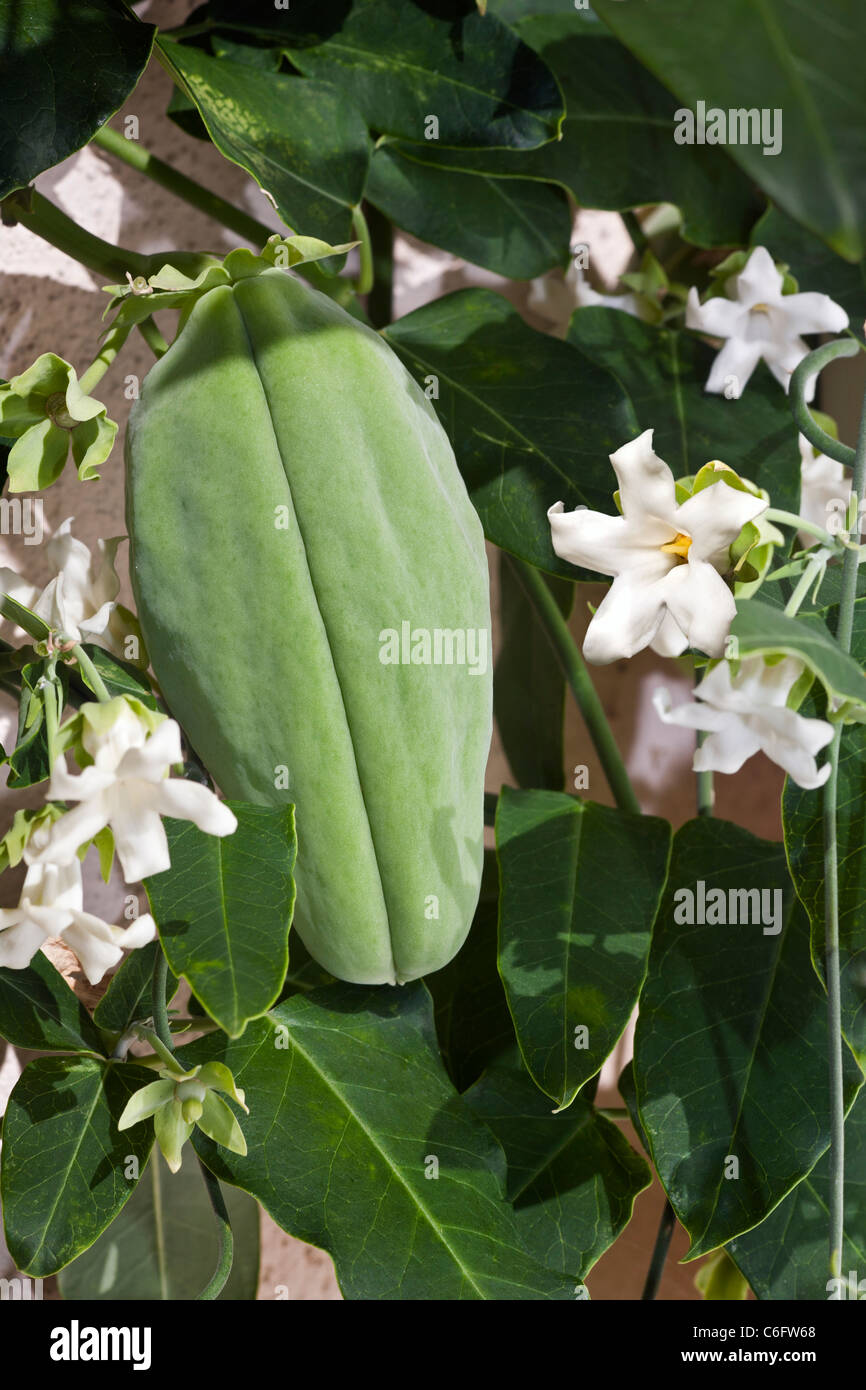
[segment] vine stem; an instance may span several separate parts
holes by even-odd
[[[131,331],[131,325],[115,325],[109,331],[100,352],[79,380],[79,385],[84,394],[89,394],[103,377],[125,343]]]
[[[549,639],[580,709],[618,807],[623,810],[640,815],[641,809],[600,700],[566,621],[540,571],[514,556],[506,556],[533,607]]]
[[[222,1191],[217,1179],[200,1158],[198,1160],[212,1208],[217,1219],[219,1247],[216,1269],[207,1285],[196,1297],[201,1301],[215,1301],[226,1285],[233,1264],[233,1234]]]
[[[669,1250],[675,1224],[675,1213],[670,1201],[666,1200],[662,1213],[661,1220],[644,1288],[640,1301],[653,1301],[656,1297]]]
[[[360,259],[359,274],[354,286],[355,292],[359,295],[367,295],[372,291],[374,284],[374,274],[373,251],[370,232],[366,218],[359,203],[353,209],[353,230],[360,243],[359,250]]]
[[[166,990],[168,970],[168,960],[160,944],[154,969],[152,987],[152,1010],[155,1033],[160,1043],[170,1052],[174,1052],[174,1042],[170,1028],[166,1006]]]
[[[124,282],[127,271],[134,276],[149,274],[150,258],[143,254],[124,249],[105,241],[82,228],[34,188],[27,188],[10,195],[3,203],[4,223],[19,223],[96,274],[111,282]]]
[[[243,238],[258,246],[263,245],[272,234],[272,229],[245,211],[235,206],[151,153],[136,140],[129,139],[106,125],[96,132],[91,143],[117,158]]]
[[[840,1276],[844,1235],[845,1169],[845,1135],[840,963],[837,828],[838,773],[842,731],[841,722],[836,728],[830,751],[831,772],[824,789],[825,953],[825,970],[828,998],[829,1065],[831,1110],[830,1199],[830,1224],[829,1257],[831,1277]],[[843,558],[839,612],[836,638],[843,651],[850,653],[860,553],[858,548],[849,548]],[[866,483],[866,404],[864,400],[853,467],[852,510],[856,517]]]
[[[70,650],[72,655],[76,658],[81,669],[100,703],[106,703],[113,699],[111,695],[93,663],[80,644],[76,644]]]

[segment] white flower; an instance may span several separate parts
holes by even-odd
[[[663,655],[679,655],[690,644],[711,656],[719,656],[736,610],[733,595],[719,572],[730,569],[729,548],[744,526],[768,506],[766,500],[718,481],[677,505],[673,473],[652,449],[652,429],[610,456],[619,484],[623,516],[612,516],[582,508],[566,514],[560,501],[548,510],[555,553],[573,564],[614,576],[614,582],[590,623],[583,649],[586,660],[601,664],[628,657],[650,644]]]
[[[531,281],[527,298],[527,307],[544,318],[552,321],[559,336],[565,336],[572,312],[579,307],[600,306],[618,309],[639,319],[649,319],[648,306],[635,294],[604,295],[594,290],[581,267],[573,262],[565,275],[547,274]]]
[[[760,655],[743,658],[734,677],[730,663],[724,662],[709,671],[695,691],[698,700],[672,709],[668,691],[658,688],[653,697],[655,707],[663,722],[709,732],[709,736],[694,755],[694,771],[737,772],[750,757],[760,750],[784,769],[799,786],[811,790],[821,786],[830,775],[829,763],[818,769],[814,756],[832,740],[833,728],[827,721],[804,717],[786,706],[790,691],[803,672],[803,663],[789,656],[771,666]]]
[[[814,448],[805,436],[800,433],[799,440],[801,459],[801,483],[800,516],[827,530],[831,512],[844,516],[850,491],[850,477],[843,464],[823,454],[815,454]],[[798,536],[802,546],[807,547],[816,544],[816,537],[801,531]]]
[[[123,950],[141,947],[155,938],[156,930],[153,918],[145,913],[126,929],[122,929],[84,911],[81,863],[77,858],[65,863],[37,859],[49,839],[48,827],[41,827],[34,834],[24,856],[29,866],[17,909],[0,909],[0,966],[12,969],[26,969],[34,955],[50,938],[59,938],[77,955],[89,983],[98,984],[106,972],[120,961]]]
[[[78,775],[69,774],[61,757],[53,767],[48,793],[50,800],[77,801],[79,806],[53,823],[45,849],[36,859],[66,862],[105,826],[110,826],[126,881],[135,882],[170,868],[170,855],[161,815],[190,820],[206,833],[222,836],[232,833],[238,824],[232,812],[206,787],[182,778],[169,779],[169,768],[182,760],[179,725],[166,718],[152,733],[125,700],[119,698],[105,704],[81,706],[84,719],[83,746],[95,761]]]
[[[705,389],[713,393],[724,393],[728,378],[733,378],[734,396],[739,396],[762,357],[787,392],[792,372],[810,351],[800,335],[827,332],[840,332],[848,326],[848,316],[842,307],[820,292],[782,295],[783,278],[765,247],[758,247],[752,253],[742,271],[728,280],[725,287],[726,297],[714,297],[701,305],[696,288],[691,288],[687,301],[686,326],[728,341],[715,358]],[[814,378],[807,384],[806,399],[811,401],[815,389]]]
[[[37,614],[53,628],[62,631],[75,641],[92,641],[122,658],[124,638],[132,631],[126,612],[115,603],[120,585],[115,569],[116,552],[122,537],[98,541],[98,558],[94,559],[88,547],[70,534],[73,518],[69,517],[61,524],[46,547],[46,553],[57,574],[44,589],[29,583],[11,569],[0,567],[0,588]]]

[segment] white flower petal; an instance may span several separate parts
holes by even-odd
[[[118,798],[113,806],[110,823],[115,839],[116,851],[127,883],[133,883],[169,869],[171,861],[166,834],[155,801],[148,805],[138,796],[128,803]]]
[[[668,522],[676,507],[675,483],[671,469],[653,450],[653,432],[650,428],[609,456],[618,478],[623,516],[630,522],[642,524],[648,517]]]
[[[232,811],[211,791],[200,783],[177,778],[164,781],[155,792],[155,804],[161,814],[190,821],[207,834],[223,836],[233,833],[237,827],[237,820]]]
[[[165,779],[171,766],[182,761],[180,729],[174,720],[167,719],[163,721],[141,746],[129,750],[119,763],[117,771],[119,777],[158,783]]]
[[[652,650],[663,657],[673,658],[682,654],[689,645],[687,638],[668,610],[666,610],[660,626],[650,645]]]
[[[653,693],[652,700],[655,710],[663,722],[671,725],[710,732],[721,730],[727,726],[731,718],[727,713],[697,701],[685,703],[673,708],[668,690],[660,686]]]
[[[650,643],[658,631],[664,615],[663,594],[663,581],[648,582],[634,571],[629,571],[616,578],[591,621],[583,644],[583,653],[586,660],[595,664],[605,664],[621,658],[630,657]]]
[[[689,290],[686,312],[686,326],[691,329],[705,333],[710,336],[725,338],[735,334],[744,314],[744,307],[737,302],[720,296],[713,297],[703,304],[700,303],[697,289],[693,287]]]
[[[26,969],[37,952],[52,933],[47,933],[29,916],[21,917],[17,910],[3,910],[0,914],[0,968],[17,970]]]
[[[622,552],[632,539],[632,530],[623,518],[581,508],[565,513],[562,502],[558,502],[548,510],[553,549],[558,556],[570,563],[603,573],[613,575],[619,572]]]
[[[791,335],[822,333],[840,333],[847,328],[849,320],[847,312],[826,294],[815,292],[803,292],[782,297],[781,306],[784,310]]]
[[[730,389],[731,399],[738,399],[762,357],[762,343],[742,337],[731,337],[726,342],[714,360],[705,388],[708,393],[721,394]]]
[[[818,769],[814,755],[830,743],[833,737],[833,727],[825,721],[803,717],[793,710],[767,707],[757,715],[746,718],[746,722],[760,740],[763,751],[789,774],[796,783],[805,789],[816,789],[826,781],[831,771],[829,763]]]
[[[110,809],[102,793],[82,802],[59,818],[52,826],[45,848],[33,856],[33,862],[38,864],[50,861],[60,864],[70,862],[76,854],[77,850],[108,824]]]
[[[721,657],[736,610],[733,595],[716,570],[707,562],[689,558],[687,564],[676,567],[663,582],[661,587],[665,603],[692,646],[712,657]]]
[[[95,985],[101,981],[106,971],[114,967],[122,959],[123,950],[146,944],[154,938],[155,924],[149,915],[142,916],[129,928],[125,930],[106,922],[91,914],[80,912],[75,914],[73,920],[63,932],[62,939],[76,955],[90,983]]]
[[[760,739],[735,716],[729,716],[729,722],[718,732],[711,733],[696,751],[693,760],[693,770],[698,771],[715,771],[726,774],[736,774],[748,759],[761,749]]]

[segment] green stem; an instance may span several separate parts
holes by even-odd
[[[358,278],[354,286],[355,292],[360,295],[366,295],[370,293],[374,284],[374,275],[373,252],[370,233],[366,218],[360,204],[353,208],[353,227],[355,235],[359,242],[360,265]]]
[[[121,248],[100,239],[82,228],[36,190],[30,188],[17,191],[2,202],[4,221],[21,224],[98,275],[103,276],[110,282],[124,282],[127,271],[134,276],[150,274],[148,256]]]
[[[153,971],[152,994],[152,1011],[155,1033],[158,1040],[170,1053],[174,1051],[174,1043],[170,1028],[166,1006],[166,992],[168,968],[168,962],[161,945]]]
[[[794,617],[796,616],[818,573],[826,567],[827,555],[822,553],[806,565],[784,609],[785,616]]]
[[[710,770],[696,772],[696,787],[697,809],[698,816],[703,817],[712,816],[715,801],[714,782],[714,773]],[[707,737],[707,732],[699,729],[696,733],[696,744],[699,749]]]
[[[61,752],[58,746],[59,721],[62,716],[63,702],[62,691],[55,674],[56,659],[50,663],[44,691],[44,706],[49,757],[49,767],[53,770]]]
[[[105,703],[110,701],[112,697],[105,684],[88,655],[80,644],[75,644],[70,650],[72,656],[76,658],[81,669],[97,698],[101,702]]]
[[[845,1161],[843,1051],[840,966],[838,858],[837,847],[837,807],[838,775],[842,728],[838,723],[830,749],[830,776],[825,784],[823,801],[825,906],[825,971],[828,996],[828,1027],[831,1134],[830,1157],[830,1204],[829,1261],[831,1277],[840,1276],[844,1231]],[[836,638],[844,653],[850,653],[860,554],[858,548],[851,548],[844,554]],[[853,467],[852,499],[855,516],[866,485],[866,404],[864,400]]]
[[[660,1224],[644,1288],[641,1297],[642,1301],[650,1301],[655,1299],[659,1288],[675,1225],[675,1214],[670,1201],[666,1200],[662,1213]]]
[[[393,258],[394,230],[392,222],[374,206],[368,205],[367,217],[372,249],[373,273],[373,286],[367,298],[367,312],[371,323],[377,330],[387,326],[393,319]]]
[[[150,316],[138,324],[137,326],[142,337],[157,359],[167,352],[169,345],[156,324],[152,316]]]
[[[91,143],[117,158],[243,238],[260,247],[267,241],[273,230],[266,225],[152,154],[137,141],[128,139],[107,125],[98,130]]]
[[[838,538],[834,538],[829,532],[795,513],[775,508],[768,508],[762,515],[766,520],[790,526],[814,536],[832,549],[836,550]]]
[[[814,418],[805,399],[805,389],[809,378],[838,358],[855,356],[860,351],[860,345],[854,337],[835,340],[815,350],[802,360],[792,375],[790,390],[792,412],[800,431],[809,441],[820,452],[848,466],[854,466],[856,452],[848,446],[836,440],[823,429]]]
[[[640,221],[634,211],[628,209],[620,214],[639,258],[649,245],[649,241]]]
[[[216,1269],[209,1282],[196,1298],[202,1301],[211,1301],[217,1299],[227,1283],[233,1263],[233,1235],[230,1221],[220,1185],[216,1178],[199,1158],[199,1162],[209,1199],[218,1223],[219,1250]]]
[[[123,346],[131,330],[131,326],[115,325],[109,330],[101,350],[90,366],[79,379],[79,384],[84,394],[89,394],[102,378]]]
[[[618,807],[623,810],[639,814],[641,809],[600,700],[566,621],[540,571],[516,557],[508,554],[507,558],[545,630],[580,709]]]

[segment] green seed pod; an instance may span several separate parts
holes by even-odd
[[[295,925],[311,954],[336,977],[359,983],[405,982],[445,966],[464,941],[478,897],[482,858],[484,773],[491,728],[490,620],[487,570],[482,531],[444,432],[426,398],[382,339],[297,279],[273,269],[209,291],[198,301],[173,346],[149,372],[131,416],[127,437],[127,505],[133,580],[145,640],[167,702],[225,796],[270,805],[296,803],[299,841]]]

